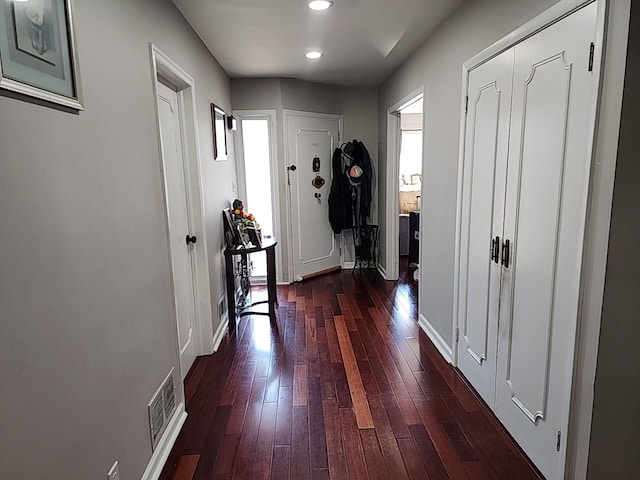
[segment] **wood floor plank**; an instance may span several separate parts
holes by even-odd
[[[369,428],[374,428],[374,426],[365,391],[350,340],[349,333],[342,317],[337,315],[335,318],[335,324],[346,373],[348,384],[352,399],[354,412],[356,417],[358,428],[362,429]]]
[[[369,399],[378,439],[384,458],[385,463],[392,478],[407,478],[407,473],[399,449],[396,436],[392,427],[382,399],[382,395],[370,395]],[[407,429],[407,437],[411,437]]]
[[[327,445],[325,425],[321,390],[319,378],[309,378],[309,385],[308,406],[309,424],[309,438],[310,466],[312,470],[317,470],[328,469],[328,462]]]
[[[291,479],[302,480],[310,479],[309,437],[308,406],[294,406],[293,411],[293,429],[291,451]]]
[[[323,400],[336,399],[335,386],[333,379],[332,372],[329,349],[326,334],[326,327],[320,327],[318,330],[319,365],[320,371],[320,377],[322,397]]]
[[[276,445],[291,445],[292,429],[293,401],[293,387],[280,387],[277,409],[276,428],[275,437],[274,441]]]
[[[274,446],[274,438],[276,419],[277,404],[271,403],[265,403],[263,406],[258,435],[256,449],[251,478],[258,480],[269,480],[271,476],[272,457]]]
[[[396,383],[391,385],[398,403],[399,408],[406,424],[408,425],[421,423],[421,419],[416,409],[412,398],[404,383]]]
[[[323,400],[323,412],[325,424],[326,440],[330,478],[338,479],[347,478],[346,454],[343,448],[342,431],[338,406],[336,400]]]
[[[257,439],[262,412],[265,383],[265,379],[261,378],[255,378],[252,387],[250,396],[247,404],[245,417],[242,424],[241,435],[238,451],[234,465],[233,474],[233,478],[245,478],[249,476],[252,470],[255,455]]]
[[[386,480],[389,476],[376,434],[375,429],[367,429],[359,431],[368,473],[368,477],[373,480],[377,479],[382,480]]]
[[[411,432],[411,435],[418,449],[421,453],[421,458],[424,466],[429,475],[429,478],[435,480],[448,480],[449,477],[439,456],[424,426],[420,425],[410,425],[409,428]]]
[[[199,460],[201,455],[187,455],[181,457],[179,464],[173,477],[174,480],[192,480]]]
[[[348,460],[347,464],[348,478],[353,479],[367,479],[367,471],[363,448],[356,421],[352,408],[340,408],[339,412],[342,435],[342,439],[345,456]]]
[[[308,389],[307,366],[306,364],[296,364],[294,370],[293,407],[307,405],[308,399]]]
[[[412,437],[404,438],[397,439],[399,449],[401,453],[408,476],[411,479],[428,479],[429,477],[422,462],[420,453],[418,451]]]
[[[325,326],[327,337],[327,341],[330,354],[330,359],[332,363],[338,362],[342,362],[342,356],[340,350],[339,344],[335,327],[334,316],[325,318]]]
[[[417,410],[437,452],[450,478],[456,478],[465,479],[467,475],[451,442],[437,416],[433,411],[430,404],[424,397],[420,399],[414,399]]]
[[[223,475],[231,475],[233,471],[233,466],[238,449],[240,438],[240,434],[233,434],[229,435],[225,435],[217,458],[214,467],[214,474]]]
[[[291,445],[276,445],[273,452],[271,472],[271,480],[291,480],[290,471]]]
[[[331,363],[332,371],[338,404],[340,408],[352,407],[353,405],[351,394],[345,370],[343,363]]]
[[[200,458],[193,476],[193,480],[208,480],[213,472],[216,459],[223,441],[225,431],[231,410],[231,406],[220,406],[210,426],[208,434],[199,452],[209,452],[207,456],[200,453]]]

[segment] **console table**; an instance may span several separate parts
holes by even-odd
[[[275,307],[277,303],[276,276],[275,247],[277,244],[277,239],[274,237],[263,239],[261,247],[254,247],[227,248],[224,250],[226,275],[227,301],[229,321],[229,331],[235,330],[237,317],[248,315],[268,315],[272,321],[275,319]],[[235,278],[233,266],[233,260],[234,256],[241,256],[244,262],[246,261],[248,254],[255,253],[265,251],[267,264],[267,285],[268,299],[265,301],[254,302],[247,305],[241,306],[236,305],[235,292]],[[268,312],[254,311],[253,307],[264,303],[268,303]]]

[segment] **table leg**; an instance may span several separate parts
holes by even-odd
[[[235,291],[235,287],[233,267],[233,255],[229,254],[225,254],[226,283],[227,297],[228,319],[229,332],[234,331],[236,326],[236,312]]]
[[[267,279],[268,295],[269,313],[271,318],[275,320],[275,307],[277,304],[276,272],[275,251],[275,247],[271,247],[266,250],[267,268]]]

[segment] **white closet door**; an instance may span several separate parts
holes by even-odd
[[[468,111],[466,119],[462,210],[460,295],[459,304],[459,317],[458,366],[486,402],[493,408],[495,398],[495,386],[498,320],[501,270],[500,263],[491,260],[491,240],[497,238],[502,239],[507,156],[508,152],[512,76],[514,52],[512,48],[469,72],[468,101]]]
[[[515,60],[504,236],[512,242],[511,263],[503,271],[503,290],[501,298],[496,409],[498,417],[548,479],[562,478],[564,463],[578,303],[580,272],[590,164],[589,147],[592,137],[592,102],[596,75],[588,70],[590,42],[595,41],[596,7],[595,2],[515,46]]]

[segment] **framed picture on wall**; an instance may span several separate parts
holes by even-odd
[[[227,144],[226,139],[225,116],[225,112],[219,107],[212,103],[211,106],[212,128],[213,138],[213,145],[214,161],[222,161],[227,160]]]
[[[0,88],[12,91],[79,110],[83,110],[78,79],[78,66],[72,15],[71,0],[35,0],[23,1],[5,0],[0,3]]]

